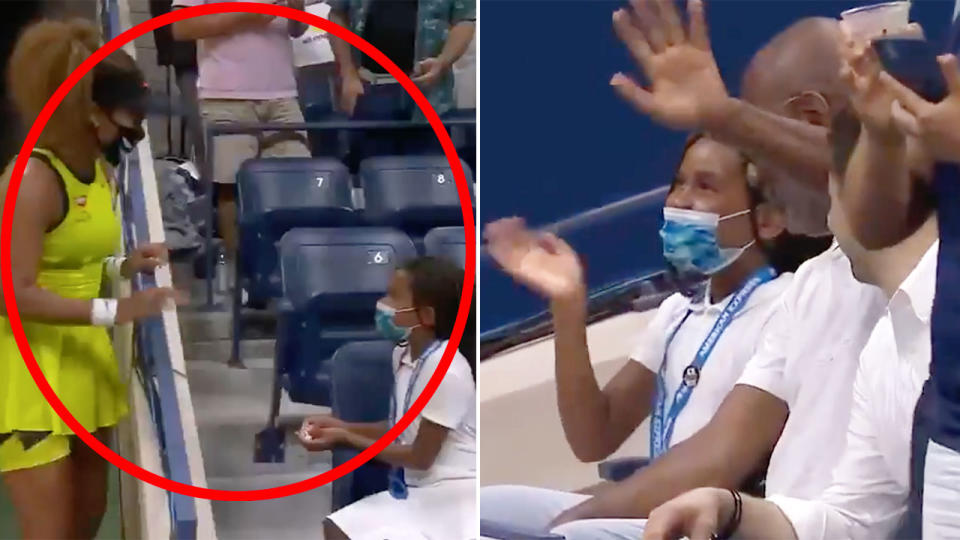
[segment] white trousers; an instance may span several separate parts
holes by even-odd
[[[549,523],[563,512],[590,498],[588,495],[524,486],[504,485],[481,488],[479,494],[479,505],[481,519],[491,520],[507,526],[516,527],[520,529],[547,532],[563,536],[567,540],[636,540],[642,537],[646,519],[594,519],[575,521],[548,530]]]
[[[924,473],[922,532],[924,540],[960,540],[960,453],[938,444],[932,440],[928,442]]]

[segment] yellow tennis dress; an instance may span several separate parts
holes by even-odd
[[[114,254],[121,235],[120,224],[113,210],[113,191],[101,163],[97,163],[95,179],[92,183],[81,182],[52,152],[36,148],[34,155],[44,156],[63,181],[68,209],[63,221],[45,236],[37,280],[40,287],[67,298],[91,299],[99,297],[103,280],[104,259]],[[51,386],[74,417],[89,431],[114,425],[127,413],[126,390],[119,374],[111,339],[105,328],[86,325],[61,325],[22,321],[25,333],[34,356]],[[46,401],[25,366],[6,317],[0,316],[0,471],[4,472],[47,464],[69,455],[71,431]]]

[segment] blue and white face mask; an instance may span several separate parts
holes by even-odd
[[[414,327],[405,327],[397,325],[395,321],[395,313],[400,312],[413,311],[414,307],[400,310],[387,305],[382,302],[378,302],[376,306],[375,321],[376,328],[384,338],[395,343],[399,343],[407,339]]]
[[[745,251],[755,243],[754,239],[744,246],[731,248],[719,246],[717,242],[717,229],[720,221],[751,213],[750,209],[720,217],[718,214],[670,207],[664,207],[664,222],[659,234],[662,240],[664,257],[679,273],[698,273],[704,275],[713,275],[732,263]]]

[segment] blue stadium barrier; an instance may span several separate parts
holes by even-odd
[[[174,481],[189,485],[192,481],[184,439],[184,432],[175,385],[173,368],[162,319],[157,317],[137,323],[135,327],[135,369],[142,384],[157,432],[164,475]],[[146,206],[138,152],[127,154],[117,171],[118,178],[126,180],[118,182],[124,213],[124,242],[128,252],[138,245],[152,241],[149,235]],[[194,498],[171,492],[168,496],[172,538],[179,540],[194,540],[197,535],[197,511]],[[99,6],[104,35],[111,39],[121,33],[117,0],[102,0]],[[135,291],[156,287],[155,277],[148,275],[139,275],[132,284]]]
[[[439,227],[429,231],[424,238],[425,252],[428,255],[447,258],[455,262],[462,268],[465,266],[465,259],[466,247],[463,227]]]
[[[393,390],[394,378],[392,355],[395,344],[388,341],[347,343],[336,351],[332,360],[332,412],[334,416],[348,422],[380,422],[386,420],[389,413],[389,397]],[[374,460],[333,482],[332,510],[335,511],[367,496],[386,490],[389,466]],[[333,451],[333,467],[339,466],[359,454],[358,450],[340,447]]]

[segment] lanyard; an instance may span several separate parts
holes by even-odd
[[[768,265],[756,271],[735,294],[719,316],[698,350],[693,361],[684,371],[683,379],[675,393],[669,410],[665,416],[666,398],[665,374],[667,363],[667,353],[673,339],[691,313],[689,308],[680,322],[669,335],[664,348],[664,358],[657,376],[657,390],[650,428],[650,457],[654,460],[667,450],[676,420],[688,401],[693,389],[699,381],[699,375],[720,337],[730,324],[735,316],[743,307],[753,292],[763,284],[773,279],[777,273]]]
[[[431,345],[427,347],[419,357],[410,378],[405,396],[403,412],[397,415],[396,388],[396,381],[394,390],[391,394],[390,417],[391,425],[395,425],[401,416],[409,410],[416,381],[418,380],[428,357],[440,347],[441,341],[434,341]]]

